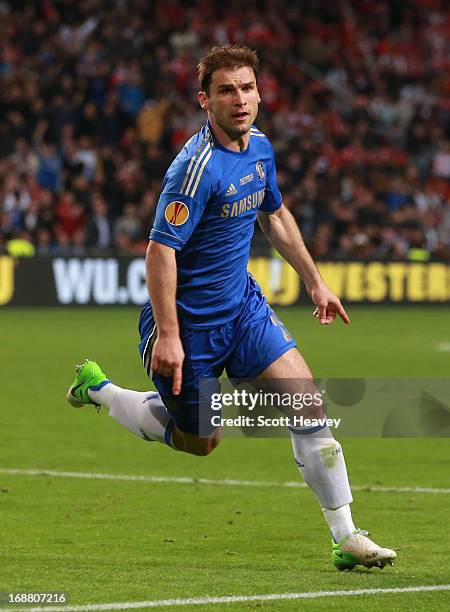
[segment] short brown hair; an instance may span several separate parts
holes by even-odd
[[[244,45],[229,45],[215,46],[202,59],[197,66],[200,85],[201,90],[209,94],[209,89],[211,82],[213,72],[219,69],[224,68],[232,69],[247,66],[252,69],[256,78],[259,66],[259,61],[256,51]]]

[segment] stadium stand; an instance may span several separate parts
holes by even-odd
[[[90,252],[143,253],[163,175],[173,156],[206,119],[196,103],[197,82],[196,65],[204,51],[215,44],[242,42],[257,49],[261,60],[259,86],[263,102],[256,125],[271,138],[276,150],[279,182],[284,201],[299,221],[307,244],[315,258],[406,260],[450,260],[450,15],[445,0],[343,0],[336,2],[313,0],[220,1],[142,0],[42,0],[35,2],[0,2],[0,251],[13,239],[31,242],[37,253],[84,254]]]

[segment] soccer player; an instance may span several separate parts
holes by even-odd
[[[250,246],[256,220],[271,243],[301,276],[316,307],[315,315],[322,325],[330,325],[338,315],[348,325],[349,319],[339,300],[325,285],[305,246],[295,221],[283,203],[277,184],[273,149],[267,137],[254,126],[260,100],[257,84],[258,57],[249,47],[227,45],[211,49],[198,65],[200,88],[197,99],[209,118],[207,124],[188,141],[169,168],[165,177],[146,256],[149,300],[144,306],[140,318],[140,352],[145,370],[152,378],[159,393],[128,391],[111,383],[96,363],[88,360],[77,368],[77,375],[68,392],[68,401],[76,407],[85,404],[104,405],[114,419],[143,439],[159,441],[175,449],[198,455],[208,455],[219,444],[220,428],[206,428],[211,416],[210,406],[199,403],[199,378],[217,379],[225,369],[230,378],[276,381],[283,389],[287,379],[312,382],[312,375],[289,333],[268,305],[259,287],[247,270]],[[371,541],[363,531],[355,528],[350,509],[352,498],[342,449],[328,427],[290,428],[295,459],[304,479],[317,496],[333,538],[332,555],[334,565],[340,569],[351,569],[356,565],[382,567],[396,558],[396,553]],[[321,408],[309,410],[308,416],[322,416]]]

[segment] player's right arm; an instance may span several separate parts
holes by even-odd
[[[176,306],[177,268],[175,254],[175,250],[171,247],[155,241],[150,240],[147,250],[146,259],[147,284],[152,303],[152,308],[157,330],[157,338],[152,350],[151,369],[166,377],[172,376],[172,394],[177,395],[181,392],[182,378],[182,369],[184,358],[184,352],[180,336],[180,332]]]
[[[175,396],[181,392],[184,355],[177,312],[177,267],[176,252],[181,250],[189,239],[200,219],[213,191],[213,187],[208,166],[211,155],[211,146],[208,137],[197,141],[192,151],[181,152],[171,165],[164,179],[162,192],[157,205],[155,222],[151,231],[146,260],[148,288],[157,329],[157,337],[152,353],[151,368],[162,375],[173,377],[172,391]]]

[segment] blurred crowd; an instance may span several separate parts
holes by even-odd
[[[0,1],[0,251],[14,238],[32,243],[37,253],[84,254],[93,250],[111,253],[144,253],[165,170],[184,143],[206,120],[195,99],[198,88],[196,64],[207,49],[216,44],[242,42],[258,50],[261,63],[259,85],[262,101],[256,125],[271,139],[277,155],[278,179],[285,202],[297,219],[314,258],[416,260],[450,260],[450,14],[446,0],[227,0],[39,0]]]

